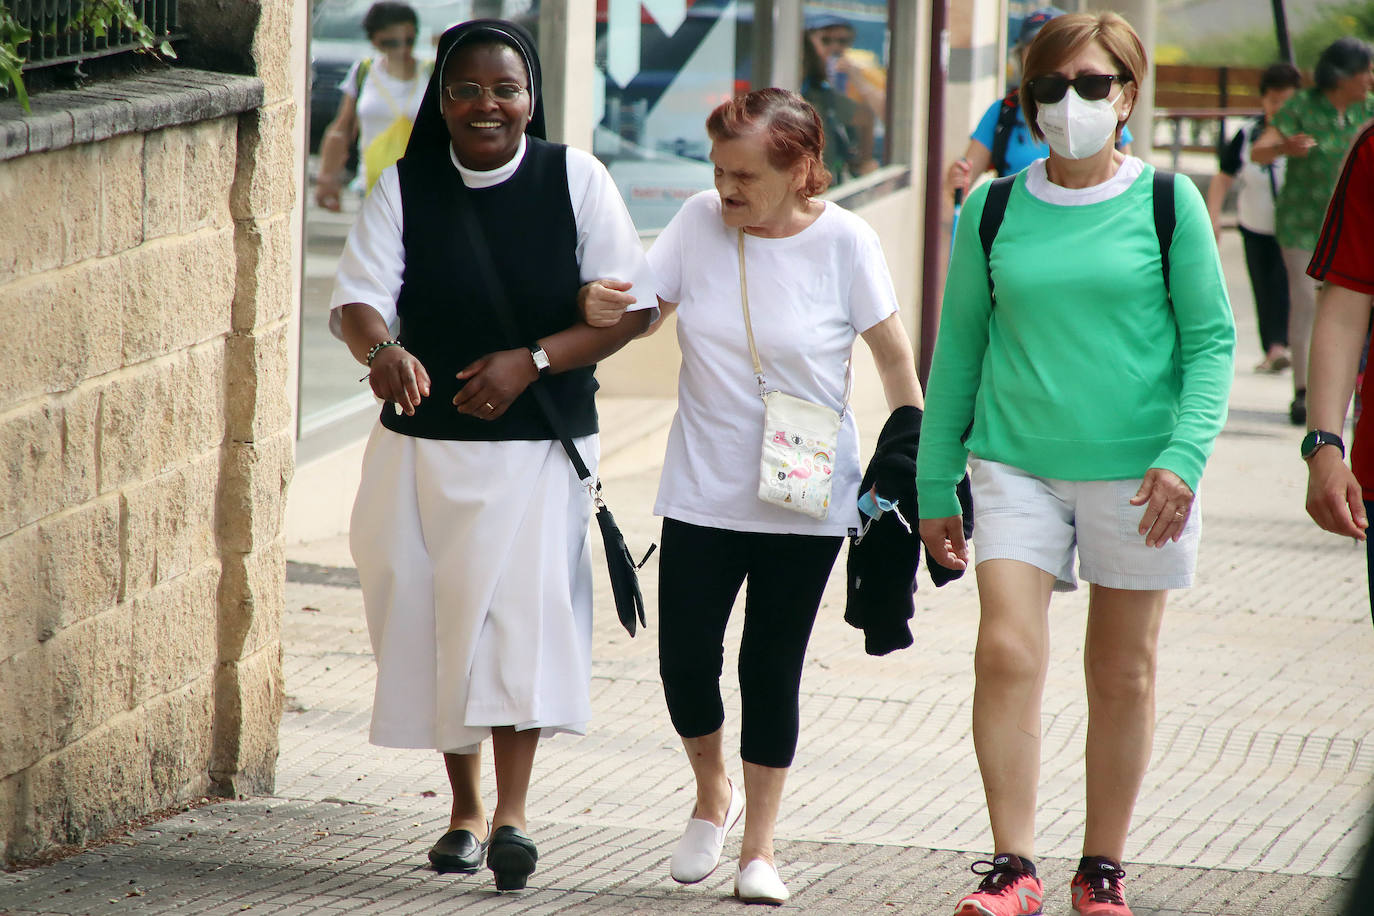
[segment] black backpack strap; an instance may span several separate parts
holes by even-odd
[[[995,294],[990,265],[992,247],[1004,217],[1010,195],[1016,176],[1012,175],[996,179],[991,182],[979,223],[979,235],[987,264],[989,291],[995,307]]]
[[[1153,213],[1161,260],[1162,271],[1166,293],[1171,300],[1170,271],[1170,258],[1169,254],[1176,224],[1175,205],[1175,173],[1157,169],[1153,178]]]
[[[1011,133],[1015,125],[1019,108],[1019,89],[1011,89],[1002,100],[994,128],[990,164],[998,176],[1004,176],[1009,170],[1006,155]]]

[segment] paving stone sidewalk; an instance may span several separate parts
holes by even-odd
[[[0,912],[64,914],[145,912],[400,913],[459,910],[534,913],[745,912],[729,895],[735,867],[729,862],[703,884],[681,888],[666,878],[667,860],[691,805],[690,774],[663,708],[655,651],[656,628],[629,640],[605,600],[598,605],[591,734],[541,745],[531,800],[532,829],[543,856],[529,892],[496,896],[487,876],[439,876],[425,867],[425,851],[446,826],[447,786],[438,754],[371,747],[366,740],[373,671],[356,579],[343,539],[291,547],[284,640],[286,693],[276,796],[197,807],[53,865],[0,875]],[[1242,338],[1231,415],[1203,487],[1205,526],[1198,586],[1172,596],[1162,639],[1156,752],[1139,800],[1128,858],[1128,889],[1137,916],[1338,915],[1368,832],[1374,766],[1369,660],[1373,647],[1361,548],[1317,531],[1301,511],[1305,475],[1285,416],[1290,379],[1252,374],[1253,318],[1237,241],[1228,236],[1223,251]],[[778,825],[780,869],[799,912],[943,914],[976,882],[967,865],[991,850],[969,726],[977,595],[967,580],[937,591],[923,578],[911,649],[875,660],[863,655],[861,635],[842,623],[843,577],[837,571],[828,589],[803,678],[801,745]],[[1057,596],[1051,612],[1052,658],[1045,699],[1039,861],[1048,886],[1047,914],[1069,913],[1067,888],[1083,826],[1082,750],[1085,728],[1081,643],[1087,593]],[[670,402],[623,400],[604,403],[607,495],[632,545],[642,549],[656,532],[651,507]],[[871,372],[864,372],[856,399],[861,426],[871,437],[886,415]],[[726,666],[727,740],[737,735],[737,701],[732,666]],[[657,567],[650,562],[642,581],[653,610]]]

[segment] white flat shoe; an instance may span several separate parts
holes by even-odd
[[[765,859],[753,859],[737,873],[735,883],[735,896],[745,903],[756,904],[781,905],[789,899],[790,894],[773,864]]]
[[[718,866],[726,835],[738,821],[743,812],[745,804],[744,794],[730,782],[731,794],[724,825],[718,826],[706,819],[691,818],[677,846],[670,863],[670,875],[676,882],[687,884],[699,882],[709,876]]]

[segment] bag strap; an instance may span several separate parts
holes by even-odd
[[[1169,253],[1176,223],[1174,183],[1176,175],[1172,172],[1156,169],[1153,179],[1152,195],[1153,199],[1153,211],[1166,295],[1172,303],[1170,280],[1170,258]]]
[[[760,397],[765,393],[767,389],[752,327],[749,308],[745,260],[744,233],[743,228],[737,230],[741,301],[745,327]],[[841,412],[842,418],[847,411],[847,407],[852,393],[853,374],[852,369],[852,360],[847,360],[846,365],[846,381]]]
[[[518,347],[523,338],[513,316],[505,288],[498,275],[482,228],[475,215],[466,187],[462,186],[457,193],[459,204],[457,208],[470,240],[472,258],[491,295],[492,310],[505,336]],[[560,441],[576,472],[598,508],[603,506],[600,496],[601,483],[589,470],[568,433],[561,415],[550,394],[537,378],[528,388],[553,431]]]
[[[360,60],[354,81],[355,97],[360,97],[362,88],[370,72],[372,62],[372,58],[364,58]]]
[[[991,182],[979,223],[979,235],[987,264],[987,275],[989,292],[994,308],[996,303],[994,283],[990,263],[992,247],[1003,220],[1016,175],[1012,175],[995,179]]]
[[[397,118],[404,118],[409,121],[403,110],[395,100],[393,96],[384,85],[381,79],[372,81],[372,85],[379,95]],[[361,90],[361,79],[359,85],[359,93]]]
[[[1019,89],[1013,88],[1003,98],[994,127],[993,140],[991,151],[991,164],[998,175],[1002,176],[1010,170],[1006,156],[1011,134],[1014,128],[1020,106],[1019,101]]]

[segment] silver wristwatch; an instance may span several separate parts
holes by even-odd
[[[540,375],[546,374],[550,367],[550,360],[545,350],[537,344],[529,346],[533,361]]]

